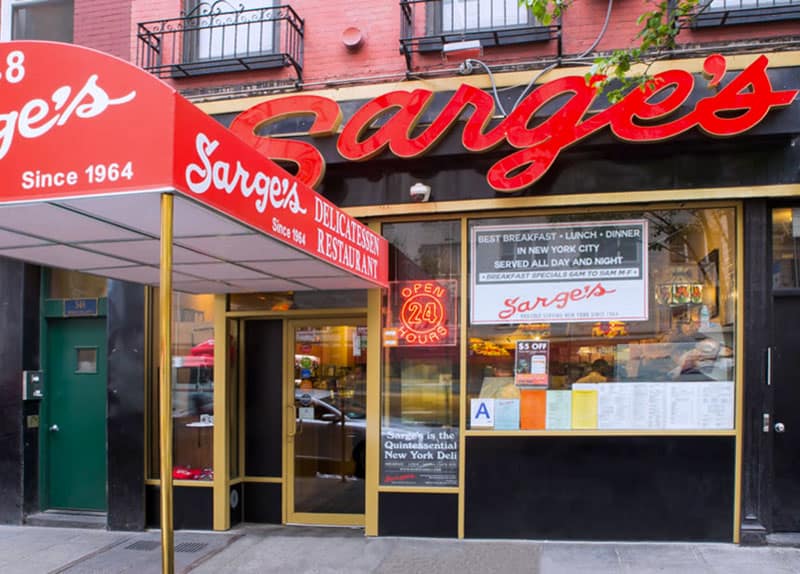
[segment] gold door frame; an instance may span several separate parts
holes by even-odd
[[[365,478],[365,514],[347,514],[295,512],[294,508],[295,502],[295,457],[294,428],[296,423],[294,399],[294,349],[296,328],[309,326],[314,327],[337,325],[367,326],[367,315],[354,316],[353,314],[313,319],[292,318],[284,321],[284,370],[283,393],[283,442],[284,446],[283,477],[283,523],[288,524],[353,526],[364,526],[366,521],[368,492],[369,492],[368,482]]]

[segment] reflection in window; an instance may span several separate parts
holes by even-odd
[[[503,321],[486,321],[468,326],[467,394],[469,399],[493,399],[498,418],[473,416],[474,427],[510,430],[630,429],[733,429],[735,312],[735,211],[731,208],[541,216],[470,221],[470,228],[483,243],[471,243],[470,309],[485,309],[487,305],[498,305],[517,294],[531,303],[521,307],[540,319],[526,319],[521,312]],[[585,287],[601,282],[596,277],[604,275],[603,288],[618,290],[633,288],[631,294],[610,306],[598,296],[589,307],[580,307]],[[638,256],[628,248],[637,244],[623,236],[634,225],[645,225],[647,241],[638,245],[646,259],[647,276],[630,280],[619,277],[636,277]],[[646,304],[640,318],[631,321],[623,318],[643,297]],[[498,228],[515,239],[497,239],[497,248],[493,243]],[[580,319],[590,314],[607,314],[605,318]],[[575,308],[586,314],[570,315]]]
[[[48,291],[47,298],[54,299],[98,298],[107,296],[107,287],[108,281],[106,278],[79,272],[57,268],[50,268],[49,272]]]
[[[457,486],[458,453],[459,357],[458,338],[436,333],[436,329],[422,328],[413,336],[404,336],[403,329],[413,330],[421,323],[428,325],[435,321],[441,328],[458,332],[458,279],[460,275],[460,221],[440,221],[388,224],[383,226],[383,233],[390,244],[390,296],[387,300],[387,320],[392,323],[385,325],[383,347],[384,356],[383,393],[381,424],[381,484],[416,486]],[[447,310],[444,323],[438,321],[443,308]]]
[[[184,480],[213,480],[214,382],[213,295],[195,295],[175,293],[173,297],[172,397],[173,445],[173,478]],[[150,320],[154,327],[150,344],[150,354],[152,361],[147,394],[148,408],[151,415],[147,423],[148,451],[148,478],[159,478],[159,378],[158,368],[159,320],[158,289],[152,289]]]
[[[172,411],[174,444],[173,463],[173,478],[196,480],[213,480],[214,380],[213,295],[191,295],[177,292],[174,296],[173,371],[172,381],[173,395]]]
[[[784,288],[800,288],[800,209],[794,208],[782,208],[772,210],[772,266],[773,288],[779,289]]]
[[[76,373],[87,374],[97,374],[97,348],[76,348]]]
[[[269,9],[275,4],[270,0],[237,0],[237,2],[215,2],[211,9],[205,1],[197,3],[196,8],[187,15],[187,30],[195,30],[196,45],[193,60],[210,60],[243,57],[269,53],[274,50],[275,21],[267,19],[271,16]]]
[[[45,40],[71,43],[73,39],[73,0],[42,0],[38,1],[20,0],[11,0],[11,40]]]

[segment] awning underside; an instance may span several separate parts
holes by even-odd
[[[110,278],[158,286],[160,257],[160,193],[152,192],[0,206],[0,255],[43,265],[80,271]],[[193,293],[214,293],[362,289],[374,287],[371,283],[253,230],[175,193],[174,207],[173,290]]]

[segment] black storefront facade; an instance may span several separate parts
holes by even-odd
[[[798,399],[791,385],[797,343],[792,336],[800,283],[795,269],[798,220],[800,106],[795,102],[769,111],[745,133],[713,140],[696,127],[661,142],[627,143],[602,128],[568,147],[535,184],[510,192],[495,191],[485,179],[494,164],[514,151],[507,144],[479,153],[465,152],[458,127],[423,154],[403,160],[386,150],[362,162],[344,161],[334,138],[296,138],[318,147],[328,166],[318,191],[391,241],[389,291],[330,292],[319,298],[280,293],[215,296],[208,331],[216,341],[234,339],[237,343],[213,389],[216,412],[224,403],[232,431],[221,460],[216,437],[209,446],[216,473],[175,480],[176,527],[226,529],[242,521],[363,524],[367,535],[624,540],[698,540],[764,543],[768,534],[798,530],[792,408]],[[158,522],[158,482],[155,474],[147,362],[138,355],[152,344],[152,292],[134,284],[111,280],[108,285],[107,526],[112,529],[139,529]],[[320,317],[353,325],[359,341],[348,347],[355,356],[340,381],[364,368],[365,468],[338,472],[338,478],[362,479],[363,505],[354,512],[294,512],[286,505],[298,495],[286,446],[312,424],[300,414],[305,394],[317,399],[316,364],[302,362],[315,354],[315,341],[304,339]],[[645,232],[621,251],[623,269],[647,260],[627,299],[644,298],[632,319],[591,300],[585,318],[486,320],[483,310],[508,298],[506,290],[485,287],[473,275],[484,255],[504,274],[515,253],[593,244],[599,253],[607,245],[590,241],[596,233],[626,232],[643,223]],[[19,522],[40,507],[36,470],[38,429],[27,425],[34,403],[19,401],[17,377],[2,386],[9,413],[3,489],[18,494],[3,502],[3,521]],[[9,299],[4,354],[20,370],[40,370],[39,268],[8,261],[3,275]],[[439,321],[424,318],[431,331],[404,336],[404,289],[437,290],[444,296],[417,300],[442,310]],[[521,379],[521,343],[547,341],[546,382]],[[769,54],[771,90],[798,90],[795,53]],[[679,117],[712,93],[700,79],[702,60],[673,61],[665,68],[689,70],[697,78],[695,90],[673,117]],[[434,120],[457,89],[458,81],[441,83],[422,123]],[[303,116],[271,124],[276,133],[307,133],[311,120]],[[337,96],[346,122],[369,100],[349,98]],[[207,104],[205,109],[227,125],[241,110],[229,108]],[[477,240],[495,235],[513,236],[498,250]],[[560,230],[583,231],[586,241],[555,239]],[[416,183],[428,188],[428,201],[417,202],[410,191]],[[297,395],[284,387],[291,368],[296,368]],[[494,408],[491,427],[481,417],[481,405]],[[543,108],[544,117],[557,113],[563,98]],[[745,66],[736,64],[721,81],[723,87]],[[521,91],[501,91],[509,107]],[[543,283],[556,294],[563,278]],[[646,421],[636,407],[651,409]],[[376,98],[387,89],[371,85]]]

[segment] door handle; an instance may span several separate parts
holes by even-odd
[[[290,424],[287,434],[289,438],[296,436],[296,416],[295,407],[292,405],[286,405],[289,412],[288,420]]]
[[[52,432],[59,432],[60,430],[59,426],[56,424],[54,424],[49,427],[49,431]]]
[[[776,422],[774,426],[774,429],[776,433],[784,433],[785,431],[785,427],[784,423],[780,422]]]

